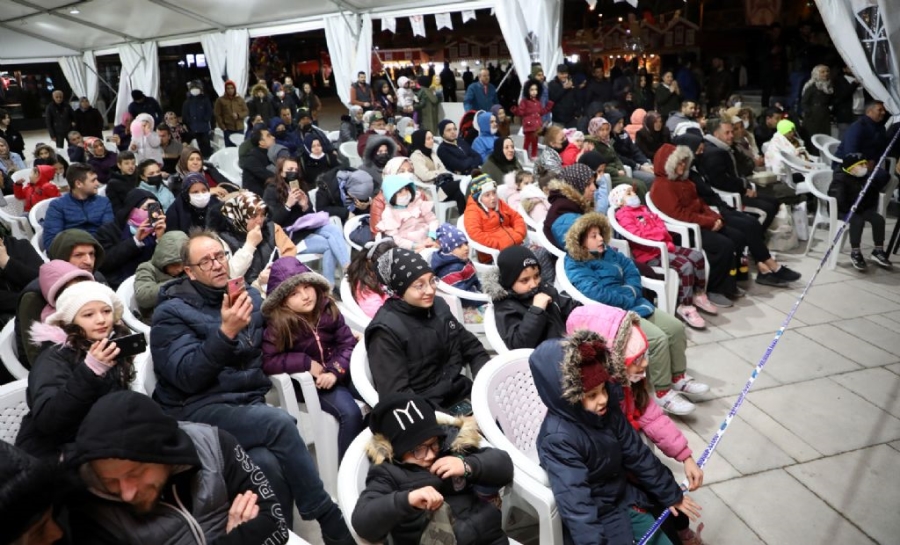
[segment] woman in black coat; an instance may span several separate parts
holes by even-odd
[[[166,215],[166,231],[178,230],[189,233],[192,228],[206,228],[208,211],[220,201],[211,192],[206,178],[203,174],[196,172],[186,174],[181,183],[181,189],[176,199],[170,207]]]

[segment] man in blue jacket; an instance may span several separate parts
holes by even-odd
[[[462,175],[469,175],[473,169],[480,168],[483,161],[479,153],[475,152],[465,140],[458,137],[458,129],[455,123],[446,119],[438,123],[438,129],[443,140],[437,151],[439,159],[450,172]]]
[[[499,104],[499,100],[495,86],[490,81],[490,72],[485,67],[480,71],[478,81],[472,83],[467,89],[464,98],[464,106],[466,110],[476,110],[490,111],[492,106]]]
[[[889,142],[886,129],[883,123],[887,113],[882,101],[871,101],[866,105],[864,115],[860,116],[846,131],[843,139],[835,152],[836,157],[842,160],[847,155],[853,153],[861,153],[867,162],[869,172],[875,170],[875,183],[882,186],[889,181],[890,174],[882,167],[874,169],[876,163],[881,157]],[[835,164],[835,169],[840,169],[840,164]]]
[[[65,174],[70,189],[69,192],[52,201],[48,207],[43,226],[43,242],[44,248],[49,248],[55,236],[62,231],[68,229],[80,229],[95,235],[99,227],[114,220],[114,216],[110,201],[105,197],[98,194],[99,184],[96,174],[89,165],[82,163],[72,163]]]
[[[291,502],[295,502],[302,519],[319,521],[325,544],[350,545],[354,542],[339,509],[325,491],[312,458],[292,418],[284,411],[266,404],[265,395],[272,385],[262,369],[262,339],[264,327],[260,293],[248,286],[233,299],[226,291],[229,280],[228,256],[217,234],[208,231],[193,234],[182,249],[185,277],[168,283],[160,292],[160,303],[153,315],[150,348],[158,381],[153,397],[167,413],[177,419],[213,425],[232,434],[268,477],[290,526]]]

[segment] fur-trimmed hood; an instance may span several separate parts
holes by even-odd
[[[374,166],[374,159],[376,152],[381,145],[387,145],[390,157],[395,157],[397,152],[397,144],[392,138],[385,136],[377,135],[375,136],[370,136],[367,141],[364,150],[362,158],[365,166]]]
[[[568,335],[574,335],[580,330],[594,331],[606,340],[609,350],[607,367],[611,376],[620,384],[624,385],[628,384],[625,362],[625,353],[628,340],[634,327],[640,324],[640,316],[634,312],[602,304],[593,304],[579,307],[571,312],[566,323]]]
[[[674,146],[670,144],[664,144],[657,152],[654,158],[654,176],[666,178],[672,180],[684,180],[688,178],[689,173],[694,157],[694,155],[687,146]],[[688,160],[687,167],[683,176],[676,177],[675,170],[679,162],[686,159]]]
[[[482,288],[482,292],[490,297],[493,302],[503,300],[511,296],[511,291],[501,286],[500,281],[499,268],[495,266],[491,267],[478,273],[478,275]]]
[[[445,435],[441,448],[441,452],[449,451],[454,454],[462,454],[467,451],[479,448],[481,440],[477,424],[474,417],[454,417],[445,413],[436,412],[437,423],[444,428]],[[394,453],[393,448],[388,438],[381,434],[374,434],[372,438],[366,447],[366,452],[373,464],[377,465],[394,460]],[[399,459],[394,461],[399,463]]]
[[[607,247],[612,236],[611,227],[608,220],[605,215],[597,212],[590,212],[577,219],[566,234],[565,241],[565,247],[567,254],[577,261],[586,261],[592,258],[590,252],[582,246],[580,242],[584,234],[592,227],[598,227]]]
[[[552,203],[554,199],[553,191],[556,191],[566,198],[574,202],[580,206],[585,214],[594,210],[594,204],[586,199],[573,187],[562,180],[554,179],[548,185],[548,200]]]

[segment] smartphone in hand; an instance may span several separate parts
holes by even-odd
[[[300,185],[298,180],[294,180],[288,183],[291,191],[298,190],[299,192],[300,188]]]
[[[243,277],[240,277],[229,280],[227,286],[227,291],[231,305],[232,303],[233,305],[237,298],[242,292],[246,291],[245,281]]]
[[[111,339],[111,342],[114,342],[120,351],[118,357],[126,357],[135,356],[146,351],[147,347],[146,338],[142,332]]]

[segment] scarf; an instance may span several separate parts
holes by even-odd
[[[507,160],[504,154],[503,149],[504,144],[507,140],[512,141],[511,138],[496,138],[494,145],[493,150],[490,156],[495,164],[505,173],[515,169],[517,161],[515,155],[514,155],[512,160]]]
[[[224,203],[221,209],[222,215],[232,223],[240,233],[247,233],[247,227],[248,221],[257,216],[261,211],[265,211],[265,204],[259,196],[247,190],[242,190]]]
[[[603,143],[608,144],[610,143],[610,137],[608,134],[605,138],[601,138],[599,135],[600,128],[605,124],[609,124],[609,121],[602,117],[595,117],[589,122],[588,127],[588,131],[590,135],[595,137]]]
[[[428,131],[424,129],[420,129],[413,132],[411,136],[411,143],[409,147],[409,153],[410,155],[417,150],[422,152],[426,157],[431,158],[432,150],[425,146],[425,141]]]

